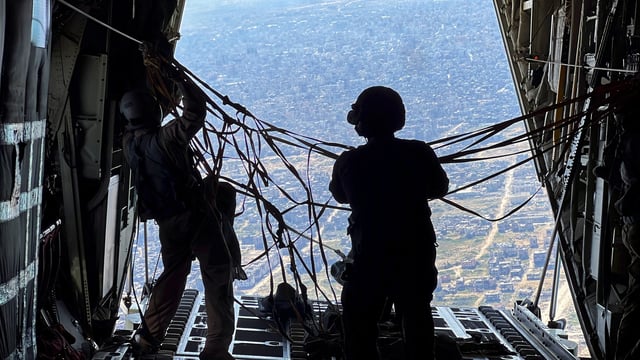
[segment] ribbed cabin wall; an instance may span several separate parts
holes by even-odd
[[[29,0],[13,1],[0,0],[0,55],[2,75],[0,79],[0,322],[4,326],[0,335],[0,359],[31,359],[36,357],[35,317],[36,297],[37,248],[40,231],[40,220],[42,192],[42,178],[48,74],[48,44],[50,16],[51,9],[48,1],[33,2]]]

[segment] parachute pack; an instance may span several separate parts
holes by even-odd
[[[179,194],[176,172],[164,154],[156,138],[158,137],[144,135],[136,137],[132,137],[127,148],[129,162],[133,170],[134,183],[138,197],[138,211],[140,219],[144,221],[151,219],[160,220],[176,215],[186,210],[186,204]]]

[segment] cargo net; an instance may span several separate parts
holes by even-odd
[[[267,275],[270,298],[284,283],[306,303],[309,291],[315,292],[314,298],[338,304],[337,282],[331,273],[330,258],[346,259],[343,249],[328,244],[323,237],[323,228],[336,212],[348,214],[349,208],[335,203],[325,191],[321,197],[312,191],[312,177],[327,176],[324,191],[328,186],[327,167],[316,167],[317,161],[332,164],[341,152],[353,147],[344,144],[321,140],[289,131],[259,118],[247,109],[209,86],[176,60],[155,56],[146,59],[148,76],[158,98],[165,104],[171,104],[171,111],[177,116],[181,108],[175,93],[161,70],[165,65],[180,74],[184,81],[200,87],[207,93],[208,115],[201,136],[194,138],[191,145],[202,176],[214,176],[233,185],[238,192],[237,217],[250,210],[257,213],[260,222],[251,224],[257,227],[262,248],[258,254],[243,260],[243,267],[248,268],[261,261],[266,261],[270,270]],[[558,103],[541,107],[527,114],[482,128],[428,142],[437,153],[443,153],[438,157],[445,168],[458,164],[506,159],[504,167],[464,183],[454,185],[446,196],[437,200],[490,222],[503,220],[520,210],[536,196],[551,177],[561,178],[567,162],[576,155],[575,144],[581,142],[588,128],[599,124],[636,96],[638,85],[636,79],[629,79],[596,88],[590,93]],[[551,159],[544,174],[538,173],[540,185],[524,200],[496,217],[486,216],[464,204],[455,195],[542,157]],[[314,328],[307,331],[323,333],[322,324],[312,321]],[[247,234],[235,224],[241,243],[247,239]],[[346,215],[345,222],[338,224],[342,235],[346,236]],[[299,318],[305,318],[302,309],[294,310]]]

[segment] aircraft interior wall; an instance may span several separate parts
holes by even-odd
[[[0,359],[16,357],[35,358],[36,330],[36,296],[37,252],[39,243],[44,144],[47,101],[48,67],[48,27],[50,10],[48,0],[35,3],[31,1],[4,1],[0,2],[0,23],[3,28],[0,44],[0,54],[2,74],[0,81],[0,285],[0,321],[2,328],[0,335]]]

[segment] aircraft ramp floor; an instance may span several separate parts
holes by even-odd
[[[436,306],[432,308],[436,334],[436,351],[438,358],[470,360],[492,360],[577,359],[573,342],[557,337],[523,309],[517,307],[512,311],[497,310],[490,306],[475,308],[447,307]],[[279,325],[270,314],[264,312],[263,297],[242,296],[238,299],[236,306],[236,329],[230,351],[237,360],[273,360],[338,359],[330,354],[335,351],[339,337],[319,337],[309,334],[301,323],[293,320],[284,325]],[[195,360],[204,346],[207,328],[204,298],[197,290],[186,290],[178,311],[170,326],[160,351],[156,354],[143,356],[140,360],[161,359]],[[381,323],[380,350],[384,360],[402,359],[398,326],[391,321]],[[94,360],[124,360],[134,358],[128,343],[106,348],[92,356]],[[321,301],[312,301],[310,307],[319,324],[324,321],[323,315],[331,304]],[[119,330],[117,336],[130,339],[132,331]]]

